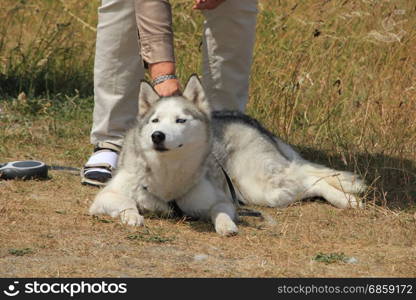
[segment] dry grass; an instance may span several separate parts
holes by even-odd
[[[257,208],[267,216],[265,221],[246,217],[240,222],[240,235],[230,238],[219,237],[208,223],[154,218],[148,219],[146,228],[132,228],[121,225],[117,219],[90,217],[86,210],[98,190],[80,185],[79,176],[52,171],[47,181],[0,181],[0,277],[134,276],[169,277],[364,277],[372,276],[416,277],[416,221],[415,210],[416,188],[416,86],[416,21],[413,1],[362,0],[344,1],[282,1],[262,0],[258,22],[257,39],[248,112],[260,120],[270,129],[298,147],[306,158],[337,168],[355,171],[364,176],[370,187],[366,195],[367,207],[363,210],[340,210],[321,202],[307,202],[284,209]],[[67,11],[63,10],[62,1],[41,1],[37,2],[6,0],[0,4],[0,110],[0,161],[36,159],[59,165],[82,166],[90,152],[89,135],[92,108],[91,91],[94,32],[80,21],[95,26],[97,1],[64,1]],[[179,74],[183,80],[200,67],[199,44],[202,18],[189,8],[189,1],[173,1]],[[313,259],[320,253],[335,257],[355,257],[358,263],[338,261],[327,263]],[[30,96],[16,98],[23,90]]]
[[[340,210],[323,203],[312,202],[294,206],[283,210],[259,208],[267,218],[263,220],[246,217],[240,222],[240,235],[230,238],[224,238],[217,235],[210,224],[202,222],[192,222],[175,219],[147,219],[146,228],[134,228],[121,225],[117,219],[105,218],[93,218],[85,213],[96,192],[96,188],[80,186],[78,177],[73,175],[52,173],[52,180],[39,182],[1,182],[2,202],[0,209],[1,240],[0,255],[0,273],[2,277],[91,277],[148,277],[368,277],[372,276],[387,277],[416,277],[414,260],[416,253],[415,242],[416,238],[415,221],[411,214],[393,212],[372,205],[365,210]],[[341,261],[328,264],[313,260],[318,253],[342,253],[359,261],[352,265]],[[9,252],[13,250],[30,249],[28,254],[19,257]],[[200,260],[195,257],[202,256]]]

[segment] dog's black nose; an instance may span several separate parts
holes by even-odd
[[[154,144],[161,144],[165,139],[165,134],[163,132],[159,131],[156,131],[152,133],[151,137]]]

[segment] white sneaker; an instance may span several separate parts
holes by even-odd
[[[117,163],[119,155],[120,147],[116,145],[108,143],[100,143],[94,150],[94,152],[84,166],[81,171],[81,184],[87,184],[97,186],[104,186],[112,178],[112,174],[113,170],[117,167]]]

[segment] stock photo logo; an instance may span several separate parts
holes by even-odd
[[[56,294],[68,295],[72,297],[79,294],[127,294],[127,283],[121,283],[107,282],[103,280],[96,282],[77,281],[73,282],[58,282],[54,281],[50,282],[44,282],[35,280],[30,282],[21,283],[19,289],[18,287],[19,281],[13,281],[13,284],[7,285],[3,292],[6,296],[13,297],[22,294],[28,295],[33,294]]]
[[[8,296],[13,297],[19,294],[20,292],[20,291],[16,289],[16,284],[17,286],[19,282],[18,281],[14,281],[13,284],[10,284],[7,289],[3,291],[4,294]]]

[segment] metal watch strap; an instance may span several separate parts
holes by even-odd
[[[152,81],[152,85],[154,86],[164,82],[171,79],[177,79],[177,76],[173,74],[169,74],[167,75],[162,75],[157,77]]]

